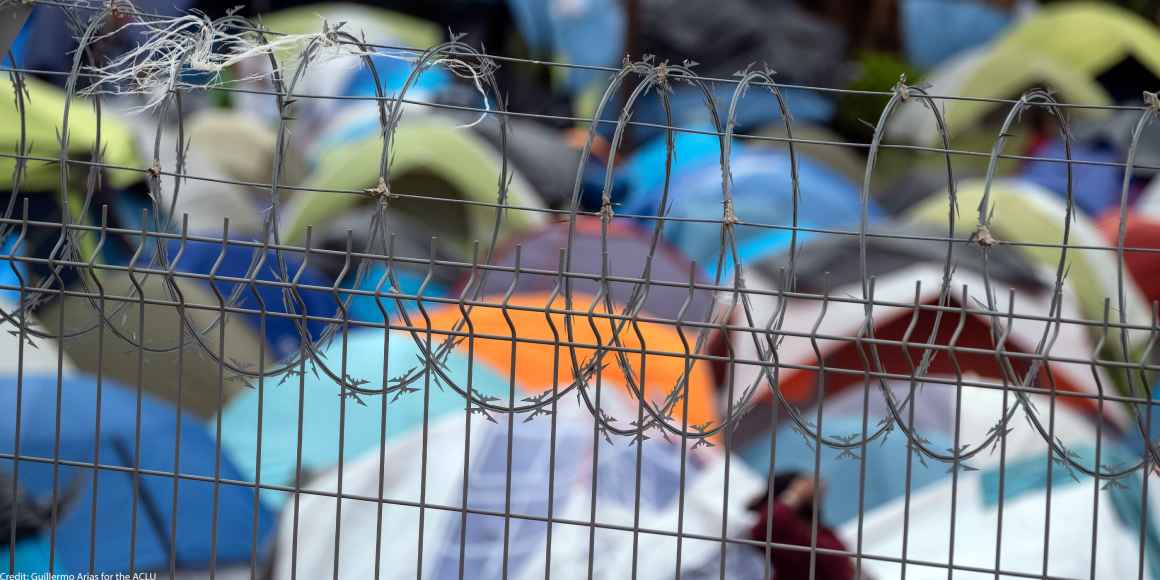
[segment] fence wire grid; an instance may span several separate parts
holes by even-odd
[[[10,169],[0,227],[4,340],[0,468],[6,496],[8,574],[17,577],[26,540],[40,532],[49,573],[98,575],[109,570],[177,577],[778,578],[778,563],[798,562],[812,578],[1160,578],[1160,505],[1149,490],[1160,456],[1152,420],[1159,307],[1147,300],[1125,264],[1160,251],[1128,241],[1133,174],[1160,169],[1135,162],[1140,142],[1160,111],[1153,93],[1138,107],[1066,103],[1037,87],[1012,100],[934,94],[904,78],[885,93],[778,84],[776,72],[754,65],[727,79],[699,75],[696,64],[627,59],[619,69],[490,56],[457,39],[425,49],[371,42],[342,23],[319,20],[315,33],[286,32],[238,16],[158,18],[120,2],[0,2],[0,17],[36,6],[60,7],[73,22],[79,45],[67,74],[5,66],[15,147],[0,152],[0,171]],[[508,111],[497,71],[513,66],[608,76],[589,117]],[[796,136],[787,90],[882,100],[869,142]],[[842,227],[801,218],[830,193],[804,190],[805,157],[823,149],[866,156]],[[555,200],[542,196],[514,146],[544,120],[576,124],[567,174]],[[1072,159],[1072,117],[1109,111],[1139,115],[1126,159],[1115,161]],[[882,217],[881,159],[925,159],[942,183],[903,216]],[[1081,167],[1112,167],[1124,173],[1117,223],[1104,238],[1077,205],[1071,174]],[[776,151],[784,163],[785,203],[737,193],[739,151]],[[944,112],[954,102],[983,103],[997,111],[989,152],[957,144]],[[645,132],[661,145],[647,172],[657,194],[642,204],[619,196],[615,176]],[[801,512],[802,537],[777,526],[777,476],[790,471],[826,487]],[[677,191],[705,176],[678,171],[686,139],[711,140],[715,197],[696,205]],[[1063,169],[1067,191],[1055,197],[1013,183],[1000,168],[1009,162],[1039,162]],[[1009,154],[1008,145],[1031,120],[1053,127],[1065,146],[1063,157]],[[891,138],[891,121],[916,109],[934,123],[929,145]],[[737,109],[754,98],[779,111],[779,125],[761,132],[739,128]],[[326,75],[369,70],[370,96],[325,94]],[[705,102],[702,124],[673,122],[671,98],[680,90]],[[422,83],[441,74],[461,89],[458,100],[434,100]],[[127,30],[144,39],[136,47],[106,59],[103,45]],[[233,117],[205,104],[219,97],[264,110]],[[632,120],[646,101],[669,116],[665,124]],[[228,130],[254,121],[269,125],[259,140]],[[753,258],[754,241],[777,238],[779,251]],[[696,234],[702,254],[688,258],[673,249]],[[355,145],[336,163],[332,129]],[[787,210],[773,218],[746,219],[773,202]],[[118,138],[141,144],[135,155],[113,143]],[[250,207],[213,194],[238,191]],[[59,96],[41,79],[60,77]],[[958,175],[972,159],[981,172]]]

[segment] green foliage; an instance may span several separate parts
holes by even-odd
[[[868,52],[858,55],[856,62],[859,70],[856,80],[848,88],[858,91],[891,91],[901,76],[905,75],[908,83],[915,84],[920,78],[919,71],[895,55],[886,53]],[[890,98],[882,95],[845,94],[839,99],[837,115],[834,122],[836,131],[850,138],[861,141],[869,141],[873,134],[873,127]]]

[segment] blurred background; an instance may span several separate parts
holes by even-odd
[[[1160,578],[1160,494],[1147,492],[1160,462],[1160,420],[1153,420],[1160,248],[1160,2],[1011,0],[416,0],[329,3],[153,0],[0,2],[0,209],[0,571],[160,572],[177,577],[538,577],[871,578],[918,577]]]

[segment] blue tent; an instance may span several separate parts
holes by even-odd
[[[334,296],[329,290],[299,290],[302,304],[293,299],[288,302],[284,299],[284,287],[270,283],[278,281],[291,281],[302,266],[301,253],[281,252],[288,276],[285,280],[280,276],[277,252],[267,249],[264,261],[257,273],[254,286],[261,298],[261,302],[255,297],[252,289],[246,287],[238,298],[237,307],[255,311],[261,310],[263,301],[267,312],[305,314],[312,316],[329,317],[336,315],[337,305]],[[224,277],[247,278],[253,264],[260,255],[260,248],[233,244],[224,247],[222,243],[187,241],[177,265],[178,272],[205,274],[212,272],[216,262],[222,258],[215,275]],[[266,341],[276,357],[283,357],[298,351],[301,343],[301,336],[295,319],[281,316],[266,316]],[[330,288],[334,282],[308,266],[298,281],[298,284]],[[323,321],[310,320],[304,323],[311,340],[319,339],[327,326]],[[215,280],[213,284],[225,298],[230,297],[240,283]],[[260,327],[260,316],[246,314],[243,319],[257,331]],[[180,241],[174,240],[169,247],[167,257],[172,261],[177,255]]]
[[[375,262],[368,267],[362,281],[355,287],[356,278],[353,273],[343,280],[342,287],[346,289],[373,292],[379,289],[383,294],[381,301],[374,296],[361,294],[357,295],[345,293],[340,295],[343,300],[350,297],[347,307],[348,317],[352,320],[375,323],[383,323],[386,319],[383,315],[384,309],[388,318],[394,318],[402,309],[412,314],[418,310],[418,301],[411,299],[386,296],[393,290],[390,279],[380,285],[388,271],[382,263]],[[410,296],[416,295],[422,287],[424,297],[445,297],[449,295],[447,287],[435,280],[429,281],[424,288],[425,275],[415,269],[396,267],[393,278],[398,287],[398,292]],[[428,309],[436,305],[427,303]]]
[[[539,0],[507,0],[508,7],[523,39],[537,57],[591,67],[616,67],[623,55],[623,42],[626,17],[616,0],[584,0],[558,6]],[[591,83],[610,76],[604,71],[581,68],[570,68],[562,71],[566,90],[573,94],[581,92]]]
[[[642,216],[665,215],[679,220],[665,222],[664,234],[668,241],[705,266],[712,275],[721,247],[721,224],[723,201],[719,139],[713,135],[683,133],[675,136],[676,150],[671,173],[668,208],[659,208],[663,189],[666,141],[663,137],[642,148],[625,166],[626,180],[633,184],[620,212]],[[736,227],[739,252],[752,260],[783,249],[788,245],[792,214],[792,180],[788,153],[782,150],[749,146],[735,141],[732,147],[731,171],[734,212],[741,221],[760,225]],[[859,187],[836,172],[803,155],[797,155],[800,194],[798,206],[798,227],[855,229],[860,219]],[[885,213],[871,201],[869,215],[872,222],[880,219]],[[654,227],[655,219],[646,216],[645,227]],[[756,243],[759,253],[744,248]],[[714,221],[681,221],[687,219]]]
[[[837,108],[835,100],[830,94],[809,89],[781,88],[781,93],[794,120],[824,125],[832,119]],[[768,91],[753,88],[739,99],[735,117],[738,133],[744,133],[745,129],[783,122],[776,99]],[[672,125],[678,127],[693,127],[707,123],[710,115],[703,90],[683,84],[670,85],[669,107],[672,117]],[[650,94],[635,102],[633,108],[631,137],[634,143],[642,143],[657,138],[664,139],[664,130],[660,128],[670,124],[668,115],[659,97]],[[734,83],[711,83],[708,87],[713,97],[717,114],[723,122],[727,118],[736,87]],[[611,137],[623,103],[618,99],[605,108],[601,125],[598,129],[604,136]]]
[[[261,553],[264,548],[253,545],[255,514],[259,544],[263,544],[275,518],[257,503],[252,489],[200,480],[180,479],[177,484],[176,532],[174,536],[174,476],[153,473],[215,478],[216,445],[199,420],[148,395],[135,392],[107,380],[102,383],[99,400],[96,380],[86,377],[69,377],[60,384],[51,376],[25,376],[19,386],[13,376],[0,378],[0,408],[7,410],[0,434],[0,453],[19,456],[21,460],[0,459],[0,469],[15,475],[27,494],[39,501],[52,500],[54,466],[57,471],[57,498],[70,498],[61,510],[55,534],[57,572],[87,572],[92,551],[97,572],[168,569],[172,549],[179,569],[208,569],[214,548],[212,540],[216,519],[216,557],[219,565],[250,562],[252,550]],[[222,480],[238,480],[239,472],[225,456],[218,474]],[[21,425],[19,454],[15,445],[17,411]],[[57,443],[60,460],[70,464],[52,464]],[[102,466],[95,480],[90,465],[96,462]],[[60,417],[59,443],[54,426]],[[91,518],[95,493],[96,519]],[[134,474],[134,466],[147,473]],[[100,431],[96,437],[98,412]]]
[[[1106,211],[1119,208],[1124,172],[1124,168],[1114,165],[1124,163],[1125,155],[1112,145],[1092,140],[1071,143],[1072,160],[1105,163],[1110,165],[1073,164],[1071,168],[1073,197],[1077,208],[1089,216],[1098,217]],[[1020,171],[1021,177],[1056,193],[1061,199],[1066,200],[1068,168],[1067,163],[1037,160],[1026,161]],[[1049,159],[1066,159],[1066,152],[1062,140],[1054,138],[1032,153],[1036,158]]]
[[[340,429],[343,437],[342,457],[345,462],[381,445],[383,398],[376,396],[357,398],[340,396],[340,386],[321,370],[312,371],[310,362],[301,378],[293,374],[266,379],[259,388],[241,393],[230,402],[222,412],[222,443],[249,479],[257,474],[258,425],[261,421],[261,482],[290,484],[296,476],[298,444],[301,438],[302,467],[305,473],[326,470],[338,464]],[[401,331],[391,332],[385,341],[383,330],[352,331],[346,338],[345,372],[351,381],[362,382],[368,390],[377,388],[417,366],[422,367],[422,355],[411,334]],[[423,425],[425,410],[428,420],[445,414],[465,412],[466,400],[432,373],[427,398],[423,390],[426,383],[423,377],[409,386],[420,390],[386,398],[388,441]],[[506,401],[510,382],[476,362],[468,384],[468,358],[454,350],[445,359],[445,371],[461,388],[469,384],[481,396],[498,397]],[[326,366],[336,374],[343,372],[343,340],[339,336],[322,352]],[[262,500],[277,506],[288,497],[283,494],[264,490]],[[436,348],[442,341],[443,336],[433,334],[431,341]],[[297,428],[300,408],[303,415],[302,432]]]
[[[82,30],[90,24],[97,11],[76,11],[64,5],[36,5],[27,19],[14,46],[15,65],[22,68],[42,72],[45,80],[63,86],[67,77],[50,73],[71,71],[79,33],[74,30],[66,13],[70,12],[80,20],[79,24]],[[164,17],[174,17],[185,13],[195,3],[189,0],[134,0],[134,10],[146,14]],[[142,26],[127,26],[104,41],[113,50],[131,48],[143,42],[150,30]],[[6,53],[2,58],[4,63],[8,61]]]
[[[1016,20],[1011,10],[1005,10],[979,0],[904,0],[899,8],[905,55],[910,63],[922,69],[932,69],[962,51],[984,45],[1000,34]]]

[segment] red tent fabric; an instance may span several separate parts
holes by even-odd
[[[1137,214],[1130,214],[1127,221],[1124,259],[1125,267],[1144,294],[1149,303],[1160,300],[1160,218]],[[1099,222],[1099,226],[1111,246],[1115,246],[1118,240],[1120,222],[1118,210],[1105,215]]]

